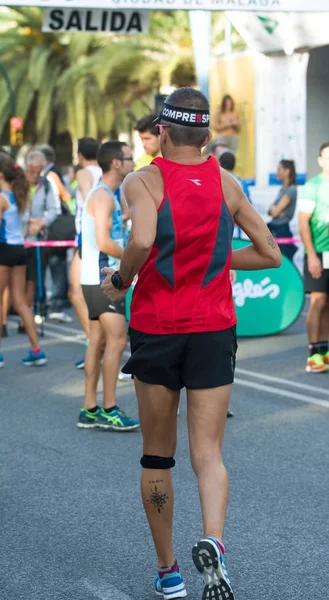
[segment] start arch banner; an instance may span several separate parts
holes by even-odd
[[[124,9],[143,10],[193,10],[226,11],[289,12],[324,12],[329,11],[329,0],[94,0],[92,3],[92,8],[102,8],[112,10]],[[90,0],[6,0],[6,6],[26,6],[51,7],[90,8]]]

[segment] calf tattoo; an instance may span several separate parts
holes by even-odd
[[[150,481],[149,483],[155,486],[151,488],[151,493],[150,498],[146,501],[148,502],[158,510],[156,511],[160,514],[164,509],[166,503],[169,499],[169,498],[168,494],[159,490],[157,484],[159,483],[163,483],[163,480],[158,480],[154,481]]]
[[[273,249],[275,249],[277,245],[275,239],[274,241],[273,235],[271,235],[267,237],[267,242],[269,246]]]

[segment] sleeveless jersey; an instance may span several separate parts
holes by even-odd
[[[158,217],[156,238],[149,257],[139,272],[138,280],[133,293],[130,324],[132,328],[148,334],[167,334],[188,333],[225,330],[233,326],[236,322],[229,271],[232,251],[231,246],[234,225],[232,216],[224,199],[223,195],[219,165],[214,157],[210,157],[206,162],[196,165],[183,165],[161,158],[156,158],[153,162],[161,171],[164,182],[164,198],[158,210]]]
[[[118,270],[120,265],[120,259],[109,256],[100,251],[97,245],[95,230],[95,220],[88,212],[87,207],[92,194],[99,189],[104,189],[114,198],[114,210],[112,214],[112,228],[109,235],[119,246],[123,247],[123,220],[120,202],[110,188],[103,183],[99,183],[89,192],[83,206],[82,219],[82,237],[83,241],[82,248],[81,284],[86,285],[99,285],[104,278],[101,272],[102,267],[110,267]]]
[[[77,189],[76,194],[76,213],[75,217],[76,237],[75,239],[77,247],[82,245],[81,232],[81,226],[82,214],[84,202],[81,193],[79,189]],[[102,176],[102,171],[100,167],[96,165],[89,165],[84,168],[91,172],[93,178],[93,182],[92,187],[94,187],[99,181]]]
[[[10,245],[24,245],[23,228],[23,222],[21,216],[19,215],[17,203],[13,192],[3,191],[2,194],[4,194],[8,197],[9,203],[9,207],[2,214],[2,218],[0,228],[0,243],[4,243]]]

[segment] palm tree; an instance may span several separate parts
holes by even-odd
[[[85,135],[91,135],[99,139],[125,131],[131,131],[133,121],[154,108],[154,96],[163,86],[195,84],[194,59],[187,11],[154,11],[151,15],[150,34],[126,35],[78,33],[42,33],[42,11],[37,8],[1,8],[0,16],[0,61],[8,71],[17,99],[17,114],[25,120],[25,139],[33,143],[48,141],[52,132],[63,133],[68,132],[73,140]],[[0,136],[4,134],[9,115],[8,95],[4,82],[0,81]],[[224,28],[218,27],[218,18],[214,44],[223,38]]]

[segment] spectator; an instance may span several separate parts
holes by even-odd
[[[70,200],[70,193],[66,190],[63,177],[61,171],[56,167],[55,163],[56,157],[54,149],[48,145],[40,145],[39,150],[44,154],[46,161],[46,166],[44,170],[43,175],[48,177],[51,182],[56,185],[60,199],[65,202]]]
[[[53,283],[53,290],[51,304],[51,310],[49,314],[49,318],[64,322],[70,322],[72,319],[63,311],[64,307],[68,305],[68,289],[67,256],[67,248],[54,248],[49,250],[49,257],[48,261]],[[54,194],[58,196],[62,214],[69,213],[68,209],[65,205],[71,198],[70,194],[65,187],[62,174],[55,164],[56,157],[54,149],[48,145],[42,145],[39,150],[44,154],[46,161],[46,166],[42,174],[48,178],[52,186]]]
[[[75,208],[76,198],[78,187],[77,173],[80,167],[78,166],[71,165],[67,168],[67,172],[63,178],[66,189],[70,195],[70,200],[68,203],[74,205],[74,211],[70,208],[71,212],[75,215]]]
[[[50,184],[45,177],[41,177],[41,172],[45,169],[46,163],[43,153],[38,150],[33,150],[26,156],[26,163],[25,174],[30,187],[31,197],[31,201],[27,217],[28,222],[27,227],[27,239],[34,242],[38,239],[46,238],[47,233],[47,229],[55,220],[60,211],[60,206],[58,201],[54,195]],[[27,255],[26,284],[26,293],[29,307],[33,304],[35,297],[37,278],[36,248],[27,248]],[[46,248],[40,249],[43,292],[44,290],[44,280],[49,254]],[[26,333],[22,320],[18,327],[18,333]]]
[[[145,152],[140,158],[135,161],[136,166],[136,170],[150,164],[155,157],[161,156],[160,145],[160,139],[159,130],[153,122],[158,116],[154,114],[150,114],[137,121],[135,128],[138,132]]]
[[[4,153],[0,153],[0,286],[0,325],[2,321],[2,301],[4,290],[9,287],[14,308],[19,314],[24,324],[30,343],[31,349],[26,357],[22,361],[25,366],[40,366],[47,363],[46,356],[40,348],[34,318],[26,299],[25,292],[26,251],[24,247],[23,226],[23,216],[28,208],[29,200],[29,184],[22,169],[14,162],[12,158]],[[37,219],[32,220],[30,228],[37,227]],[[3,356],[0,354],[0,367],[4,366]],[[2,331],[1,327],[0,332],[0,342]]]
[[[222,100],[221,106],[215,115],[214,119],[213,128],[216,134],[216,138],[212,144],[213,147],[217,145],[222,145],[236,152],[238,145],[238,135],[240,131],[240,118],[238,113],[235,109],[235,103],[230,95],[225,95]]]
[[[249,201],[251,203],[249,191],[247,184],[241,179],[234,175],[233,170],[234,172],[236,161],[234,152],[228,149],[223,149],[218,158],[220,166],[231,174],[234,179],[238,182],[244,193]]]
[[[294,216],[296,208],[297,198],[296,173],[294,160],[281,160],[277,169],[277,179],[283,183],[276,199],[269,209],[268,214],[273,217],[272,221],[267,225],[275,238],[293,238],[290,227],[290,223]],[[281,253],[292,261],[293,257],[297,250],[297,246],[293,244],[279,244]]]

